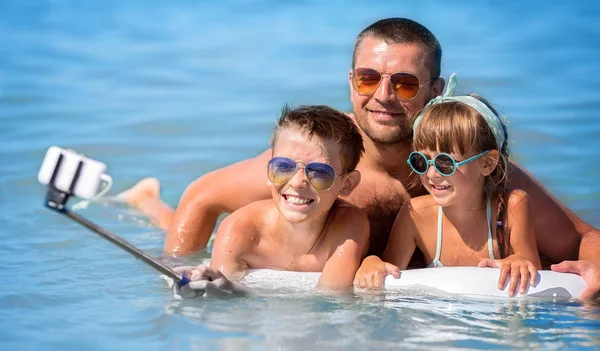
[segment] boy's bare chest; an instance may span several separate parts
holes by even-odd
[[[307,253],[309,254],[299,254],[283,248],[269,248],[259,253],[251,260],[248,263],[251,268],[266,268],[280,270],[308,272],[321,272],[328,258],[321,258],[319,254]]]

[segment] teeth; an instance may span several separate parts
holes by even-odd
[[[286,200],[291,203],[297,205],[302,205],[307,204],[312,201],[311,200],[311,199],[293,196],[291,195],[286,195]]]
[[[448,186],[440,186],[432,185],[433,188],[437,190],[446,190],[450,187]]]

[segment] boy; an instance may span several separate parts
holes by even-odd
[[[271,138],[272,157],[267,164],[267,185],[271,188],[272,199],[256,201],[237,210],[223,220],[218,230],[212,252],[210,267],[181,267],[177,270],[184,273],[193,280],[204,280],[206,283],[192,282],[190,288],[235,293],[246,290],[241,284],[229,282],[240,280],[248,269],[264,268],[282,270],[310,272],[322,272],[317,287],[325,289],[343,289],[352,287],[355,273],[366,250],[369,236],[369,223],[365,214],[357,208],[338,198],[338,196],[348,196],[360,181],[360,174],[355,168],[364,150],[360,133],[354,123],[344,114],[326,106],[304,106],[294,109],[284,108]],[[243,181],[244,174],[240,174],[239,181]]]

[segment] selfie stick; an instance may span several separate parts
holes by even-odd
[[[69,188],[69,192],[63,192],[55,186],[56,177],[64,156],[60,153],[53,172],[47,187],[47,193],[45,201],[45,206],[72,219],[96,233],[107,240],[123,249],[161,273],[171,278],[181,287],[189,283],[190,279],[184,275],[178,273],[174,271],[169,267],[165,265],[143,251],[137,248],[132,244],[103,228],[97,225],[76,213],[71,211],[65,207],[66,203],[73,192],[76,183],[79,177],[84,162],[80,160]]]

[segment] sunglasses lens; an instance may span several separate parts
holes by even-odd
[[[336,174],[334,169],[331,165],[323,163],[315,162],[313,163],[309,163],[305,166],[305,170],[307,178],[311,185],[317,190],[323,191],[330,189],[333,185],[336,178]]]
[[[352,76],[352,83],[355,90],[360,94],[370,94],[374,92],[377,88],[381,79],[381,74],[373,69],[365,68],[357,68],[354,72]]]
[[[455,172],[456,164],[453,158],[447,155],[443,154],[438,154],[435,159],[434,163],[436,168],[440,174],[445,175],[451,175]]]
[[[393,89],[399,98],[408,100],[416,97],[419,91],[420,87],[420,83],[418,77],[408,73],[397,73],[390,76],[390,80]]]
[[[414,171],[419,174],[425,174],[427,171],[428,165],[427,160],[422,154],[418,153],[411,153],[409,157],[409,164],[413,170]]]
[[[273,157],[269,162],[267,168],[268,177],[271,182],[275,184],[280,184],[285,182],[293,177],[297,170],[297,164],[292,160],[288,158],[282,157]]]

